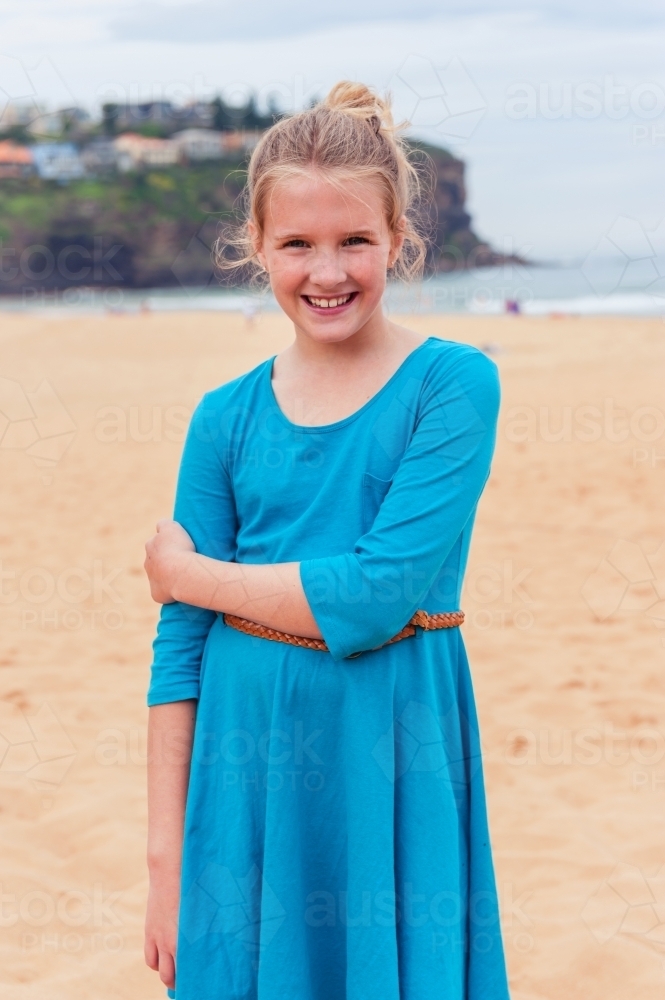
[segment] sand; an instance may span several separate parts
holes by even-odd
[[[660,320],[525,318],[451,318],[430,316],[408,321],[426,333],[489,347],[501,370],[504,400],[494,471],[480,507],[464,597],[465,635],[471,658],[481,722],[489,805],[509,969],[514,1000],[661,998],[665,989],[665,525],[665,326]],[[287,322],[263,315],[251,326],[235,313],[62,318],[3,315],[0,327],[4,407],[11,407],[11,426],[0,417],[1,518],[0,785],[2,808],[1,995],[8,1000],[150,1000],[165,995],[155,975],[142,965],[142,924],[147,885],[145,863],[145,693],[156,612],[142,574],[143,544],[158,517],[169,516],[185,418],[203,392],[256,364],[291,340]]]

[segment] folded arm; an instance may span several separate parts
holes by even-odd
[[[488,477],[493,453],[500,394],[496,366],[479,351],[461,346],[451,357],[444,357],[425,377],[417,400],[408,401],[414,406],[415,424],[411,438],[371,528],[357,542],[352,551],[334,556],[304,560],[299,567],[303,588],[333,658],[339,660],[360,651],[377,648],[398,632],[420,606],[431,611],[457,611],[466,551],[476,507]]]
[[[240,616],[269,627],[312,638],[321,638],[321,632],[312,614],[301,583],[299,563],[267,564],[243,564],[215,559],[195,552],[191,538],[177,522],[164,520],[158,523],[156,535],[147,543],[145,568],[149,578],[153,598],[160,603],[167,604],[174,601],[215,612],[224,612]]]
[[[472,515],[488,476],[494,444],[499,398],[496,366],[479,352],[466,349],[453,365],[446,366],[423,384],[415,431],[372,528],[345,554],[284,564],[238,564],[204,553],[175,522],[160,522],[157,535],[147,545],[146,568],[155,600],[180,602],[210,611],[235,614],[276,629],[312,638],[324,638],[335,660],[381,645],[399,631],[420,605]],[[451,607],[439,607],[435,610],[456,610]]]

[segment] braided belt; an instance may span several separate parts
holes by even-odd
[[[225,623],[235,629],[252,636],[285,643],[314,650],[329,651],[324,639],[309,638],[280,631],[237,616],[224,613],[223,618]],[[464,611],[457,611],[429,614],[423,610],[418,610],[404,627],[398,633],[377,649],[405,638],[415,635],[417,627],[426,631],[460,626],[464,622]],[[361,654],[352,654],[356,656]]]

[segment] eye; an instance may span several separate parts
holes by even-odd
[[[345,241],[345,245],[354,246],[364,244],[368,244],[369,240],[365,237],[361,236],[351,236]]]
[[[299,239],[292,239],[285,243],[283,247],[290,247],[299,248],[306,247],[307,243],[303,240]]]

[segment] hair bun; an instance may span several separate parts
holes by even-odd
[[[221,272],[266,274],[259,262],[259,248],[265,232],[265,221],[273,191],[278,181],[314,169],[332,177],[343,171],[344,179],[355,178],[378,184],[386,222],[391,234],[400,236],[399,251],[389,270],[392,275],[409,279],[421,275],[426,258],[427,243],[420,231],[430,217],[420,209],[425,206],[421,178],[427,180],[426,160],[419,157],[417,168],[412,159],[413,152],[401,134],[407,123],[393,124],[389,95],[384,98],[363,83],[342,81],[333,86],[325,100],[295,114],[278,119],[260,138],[251,155],[245,193],[246,219],[238,228],[226,228],[215,245],[216,261]]]
[[[326,107],[332,110],[336,110],[367,121],[378,134],[381,129],[390,131],[394,128],[391,110],[390,101],[380,97],[372,90],[364,84],[350,81],[340,81],[330,91],[322,103]]]

